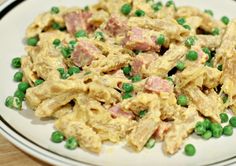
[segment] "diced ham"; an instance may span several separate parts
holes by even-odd
[[[115,105],[109,109],[110,112],[113,118],[114,118],[122,116],[127,118],[132,119],[134,118],[134,114],[132,112],[128,113],[130,112],[126,112],[122,111],[120,106],[119,105]]]
[[[121,19],[117,17],[113,15],[114,16],[111,16],[107,23],[105,27],[105,30],[109,32],[109,33],[113,35],[117,35],[123,33],[127,30],[127,25],[123,22],[125,21],[119,20]]]
[[[132,50],[147,51],[160,51],[160,45],[157,45],[155,41],[156,41],[156,37],[155,36],[151,36],[146,32],[148,31],[137,27],[134,28],[132,28],[127,34],[127,36],[124,42],[125,43],[125,47]]]
[[[98,58],[98,57],[102,55],[101,51],[92,43],[87,40],[80,40],[73,53],[72,54],[72,60],[75,65],[79,67],[87,66],[90,65],[93,60]]]
[[[87,20],[92,16],[92,14],[88,12],[78,12],[80,13],[74,12],[70,12],[72,13],[66,13],[68,14],[64,15],[64,18],[67,30],[72,34],[73,34],[77,31],[83,29],[83,30],[87,30],[88,28]]]
[[[145,89],[156,93],[165,92],[169,92],[173,91],[173,87],[171,85],[168,80],[162,79],[161,77],[155,76],[150,76],[152,77],[147,78],[146,82],[144,88],[145,86]]]
[[[141,54],[143,55],[139,55],[135,57],[131,65],[132,67],[132,75],[136,75],[140,73],[141,70],[143,65],[145,65],[145,67],[148,67],[150,63],[156,60],[157,58],[157,54]]]
[[[162,141],[163,140],[165,135],[172,125],[170,122],[160,122],[158,125],[158,127],[154,134],[153,133],[154,138],[155,138]]]

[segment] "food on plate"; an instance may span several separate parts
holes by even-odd
[[[203,11],[197,8],[187,6],[177,7],[173,1],[169,1],[165,4],[148,0],[100,0],[97,4],[83,8],[77,7],[53,7],[48,11],[37,16],[26,30],[26,56],[14,58],[12,62],[12,68],[22,68],[14,76],[14,81],[19,82],[18,89],[13,96],[6,99],[6,106],[17,109],[21,109],[22,101],[26,101],[27,106],[32,109],[37,117],[55,119],[55,127],[56,131],[52,133],[51,140],[56,143],[66,140],[65,147],[72,150],[79,146],[86,150],[97,153],[101,152],[103,143],[107,141],[115,143],[125,140],[130,148],[139,153],[144,147],[151,148],[158,142],[163,142],[163,149],[166,154],[175,154],[183,145],[186,138],[193,132],[207,140],[213,137],[218,138],[222,135],[229,136],[233,134],[233,129],[236,125],[235,117],[229,118],[225,112],[228,107],[235,113],[236,109],[236,54],[235,50],[236,42],[236,20],[224,16],[219,20],[214,19],[212,10]],[[186,155],[193,156],[197,150],[189,143],[184,149]],[[220,123],[226,123],[229,119],[229,125],[222,127]]]

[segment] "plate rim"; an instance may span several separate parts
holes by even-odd
[[[28,154],[47,163],[51,164],[55,164],[59,166],[70,165],[72,166],[77,165],[86,165],[97,166],[92,163],[90,163],[78,160],[65,156],[59,154],[43,147],[28,138],[19,132],[6,121],[0,114],[0,134],[9,141],[17,147]],[[12,10],[23,2],[28,1],[26,0],[7,0],[1,5],[0,6],[0,21],[2,20],[4,16],[5,16]],[[236,165],[236,155],[233,156],[219,161],[218,161],[211,163],[205,165],[209,166],[216,165],[218,166],[223,165]],[[42,153],[42,152],[46,152],[47,154]],[[231,0],[235,2],[236,2],[235,0]],[[51,155],[46,155],[49,154]]]

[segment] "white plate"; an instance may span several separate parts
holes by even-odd
[[[197,149],[197,154],[193,157],[188,157],[183,154],[183,148],[175,155],[171,157],[164,156],[161,148],[161,144],[156,144],[155,148],[149,150],[145,149],[140,153],[133,153],[127,150],[123,144],[119,145],[106,144],[103,148],[101,155],[95,155],[80,149],[72,151],[67,150],[63,147],[63,143],[59,144],[55,144],[50,141],[50,136],[53,130],[52,121],[41,121],[34,116],[32,111],[26,109],[21,112],[14,111],[5,107],[4,102],[6,97],[13,94],[17,85],[11,80],[16,71],[9,66],[13,57],[24,55],[24,48],[22,41],[26,27],[38,14],[51,8],[51,6],[73,6],[77,5],[84,6],[97,1],[95,0],[86,0],[82,1],[74,0],[23,0],[7,0],[0,9],[3,9],[0,15],[1,19],[0,24],[0,47],[0,64],[1,68],[0,73],[1,90],[0,99],[0,133],[17,146],[30,154],[54,165],[84,165],[88,164],[97,165],[123,165],[149,165],[201,165],[212,164],[225,165],[236,161],[236,134],[230,137],[222,137],[219,139],[213,139],[205,141],[195,136],[192,136],[186,140],[186,143],[191,143],[195,145]],[[220,16],[225,15],[232,17],[236,17],[235,11],[236,7],[236,2],[229,0],[193,0],[189,1],[183,0],[176,0],[177,5],[190,5],[198,7],[202,9],[212,9],[216,17],[220,19]]]

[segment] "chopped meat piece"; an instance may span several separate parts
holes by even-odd
[[[114,106],[109,109],[109,110],[111,113],[112,117],[116,118],[117,117],[121,116],[126,117],[130,119],[132,119],[134,116],[135,115],[131,112],[126,112],[122,111],[120,106],[118,105],[114,105]]]
[[[115,16],[111,16],[106,25],[105,30],[107,30],[110,34],[115,35],[121,34],[122,33],[126,31],[127,29],[127,27],[125,23],[119,18]]]
[[[173,91],[173,87],[171,87],[171,84],[167,81],[169,80],[165,80],[160,77],[154,76],[150,76],[152,77],[147,78],[145,85],[145,89],[146,89],[153,92],[157,93],[164,92],[169,92]]]

